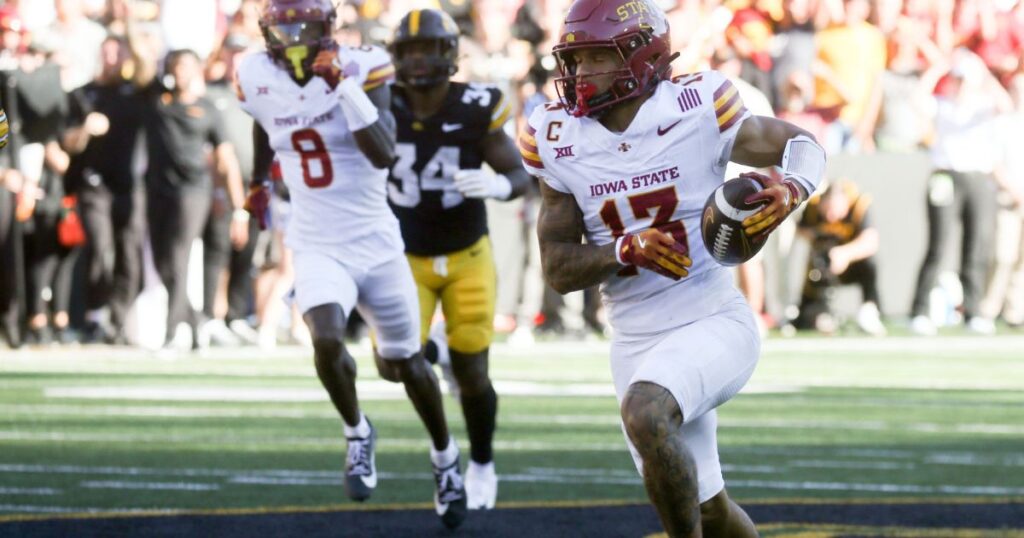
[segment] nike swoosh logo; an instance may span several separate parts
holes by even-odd
[[[638,244],[641,249],[642,249],[646,248],[646,244],[645,240],[641,237],[638,236],[637,239]]]
[[[461,124],[453,124],[443,123],[441,127],[442,131],[446,133],[455,131],[460,129],[464,126]]]
[[[657,130],[657,134],[660,136],[663,136],[681,122],[682,120],[680,119],[665,128],[663,128],[659,126]]]

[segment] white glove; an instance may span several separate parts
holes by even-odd
[[[455,172],[454,183],[457,190],[464,196],[468,198],[490,198],[507,199],[511,192],[511,185],[507,178],[490,170],[480,169],[468,169]]]

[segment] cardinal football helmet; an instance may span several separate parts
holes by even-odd
[[[671,53],[669,26],[663,11],[650,0],[575,0],[570,7],[558,42],[553,49],[561,76],[554,81],[560,98],[570,113],[577,117],[593,115],[613,105],[652,92],[659,82],[671,76],[671,62],[676,56]],[[611,49],[621,57],[623,68],[616,70],[577,76],[572,52],[582,48],[601,47]],[[609,89],[598,94],[596,85],[591,81],[591,77],[611,75],[614,79]]]
[[[445,81],[457,71],[459,28],[450,15],[443,11],[434,9],[411,10],[402,18],[395,31],[394,37],[388,48],[392,55],[397,69],[397,79],[402,85],[414,87],[427,87],[436,85]],[[433,52],[423,55],[408,55],[408,45],[413,43],[428,43],[433,45]]]
[[[285,69],[296,80],[302,82],[312,77],[312,64],[318,52],[322,49],[336,46],[332,36],[336,17],[335,8],[331,0],[270,0],[258,23],[265,38],[268,52],[278,65]]]

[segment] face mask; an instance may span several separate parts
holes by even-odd
[[[297,80],[303,80],[307,77],[304,70],[303,62],[309,55],[309,48],[305,45],[298,45],[286,48],[285,51],[285,56],[292,64],[295,74]]]

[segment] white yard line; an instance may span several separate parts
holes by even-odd
[[[38,495],[42,496],[57,495],[61,494],[61,490],[52,488],[31,488],[9,487],[0,487],[0,495]]]
[[[173,514],[182,511],[178,509],[142,508],[116,508],[51,506],[33,505],[9,504],[0,504],[0,512],[15,513],[71,514],[105,514],[116,513],[120,514],[131,513],[144,513],[148,514],[157,513]]]
[[[219,484],[174,482],[140,482],[118,481],[84,481],[79,484],[82,488],[93,489],[154,490],[193,491],[213,491],[221,489]]]

